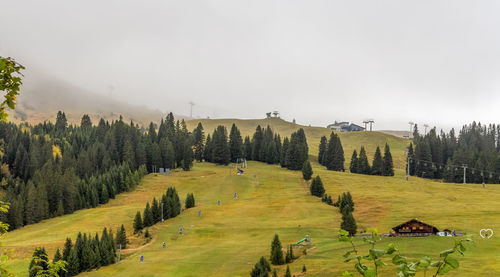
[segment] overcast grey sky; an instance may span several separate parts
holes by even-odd
[[[189,115],[189,101],[195,101],[194,116],[260,118],[268,111],[279,110],[285,119],[295,118],[302,124],[325,125],[336,120],[360,122],[366,118],[375,118],[377,129],[407,129],[409,120],[441,127],[460,126],[473,120],[500,123],[500,1],[351,1],[254,1],[186,1],[102,1],[78,0],[10,1],[0,0],[0,55],[14,57],[27,67],[26,79],[35,78],[37,70],[51,75],[93,92],[179,114]]]

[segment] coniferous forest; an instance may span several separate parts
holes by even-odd
[[[462,183],[464,174],[464,165],[466,165],[466,182],[471,183],[500,183],[500,145],[498,141],[500,137],[500,125],[484,125],[475,122],[465,126],[459,131],[458,138],[453,128],[448,134],[442,131],[438,134],[435,127],[426,134],[421,136],[418,132],[418,127],[415,126],[413,142],[409,147],[408,152],[409,167],[408,167],[410,176],[417,176],[427,178],[442,179],[446,182]]]
[[[173,115],[169,114],[158,127],[152,122],[147,130],[131,122],[126,124],[121,118],[110,123],[101,119],[95,126],[88,115],[83,115],[80,125],[69,125],[64,112],[58,112],[55,124],[47,122],[33,126],[26,124],[17,125],[12,123],[0,122],[0,140],[3,149],[0,173],[3,181],[4,201],[10,203],[10,209],[1,219],[9,224],[11,230],[49,218],[71,213],[80,209],[95,207],[100,204],[106,203],[117,194],[131,189],[137,185],[142,177],[149,172],[157,171],[161,167],[190,169],[194,157],[192,148],[193,144],[192,134],[188,132],[184,121],[175,121]]]
[[[282,144],[280,135],[274,133],[270,126],[263,128],[259,125],[251,138],[247,136],[243,139],[237,126],[233,124],[229,133],[224,126],[218,126],[212,134],[207,136],[203,152],[203,159],[206,161],[224,165],[243,159],[265,162],[269,164],[281,164],[281,166],[293,170],[301,170],[308,157],[308,147],[306,138],[303,128],[291,134],[291,138],[285,137]],[[200,132],[195,129],[194,133],[202,132],[202,128]],[[203,134],[199,139],[203,141]],[[202,148],[204,144],[199,144]],[[196,128],[199,129],[201,125]]]

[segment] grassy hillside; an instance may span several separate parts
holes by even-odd
[[[234,122],[240,130],[243,137],[248,135],[251,137],[258,125],[265,127],[269,125],[273,130],[284,138],[286,136],[290,137],[291,133],[301,128],[304,129],[308,142],[310,155],[316,158],[318,154],[318,148],[321,136],[329,137],[332,131],[329,129],[321,127],[312,127],[299,125],[277,118],[270,118],[268,119],[252,119],[248,120],[234,119],[199,119],[186,121],[189,130],[194,129],[200,121],[205,129],[205,134],[212,133],[215,128],[219,125],[223,125],[227,127],[229,132],[231,126]],[[365,146],[370,162],[377,146],[384,147],[386,142],[390,145],[395,167],[404,167],[406,163],[404,155],[405,148],[409,145],[409,140],[378,132],[339,132],[345,154],[346,164],[349,163],[354,149],[357,149],[359,155],[360,146]]]
[[[339,276],[342,271],[353,267],[344,263],[342,256],[347,246],[337,241],[336,236],[340,222],[340,215],[337,209],[322,203],[320,199],[310,196],[307,184],[301,179],[300,172],[290,171],[273,165],[251,162],[245,176],[232,176],[228,167],[204,163],[195,165],[192,172],[178,172],[169,176],[149,175],[135,191],[121,195],[107,204],[95,209],[81,210],[74,214],[52,219],[9,233],[4,240],[5,246],[16,249],[10,264],[14,270],[22,276],[26,275],[28,257],[35,246],[46,245],[52,257],[56,246],[62,246],[67,235],[75,236],[77,231],[97,231],[106,226],[116,229],[122,222],[130,232],[133,214],[144,207],[144,203],[155,195],[159,196],[169,185],[174,185],[183,200],[188,192],[193,192],[197,201],[197,206],[152,228],[153,240],[150,244],[129,253],[121,263],[83,274],[90,276],[247,276],[260,255],[269,256],[270,243],[274,234],[278,233],[284,245],[296,242],[308,234],[311,238],[314,246],[306,256],[302,256],[291,265],[291,270],[301,276],[299,272],[304,264],[308,267],[307,276]],[[476,235],[481,227],[500,230],[498,218],[500,187],[496,186],[465,185],[447,184],[416,178],[404,181],[403,170],[397,170],[397,177],[368,176],[326,171],[313,164],[314,173],[321,175],[328,193],[334,196],[348,190],[352,193],[356,206],[354,215],[360,227],[378,226],[382,232],[388,232],[390,228],[409,219],[416,217],[441,229],[450,228]],[[461,260],[461,271],[450,276],[495,276],[500,274],[500,240],[495,236],[488,240],[482,240],[476,236],[477,243]],[[453,241],[448,238],[431,237],[427,238],[388,238],[382,243],[395,242],[403,254],[413,259],[429,253],[434,259],[440,251],[450,247]],[[186,233],[181,236],[177,234],[178,227],[183,227]],[[233,192],[237,192],[240,199],[232,199]],[[167,250],[160,246],[164,240],[167,244]],[[145,257],[145,263],[138,262],[141,255]],[[394,276],[384,270],[382,276]],[[197,215],[198,209],[202,211],[202,218]],[[217,200],[221,200],[223,205],[217,206]],[[135,249],[141,242],[136,241]],[[285,271],[281,266],[280,275]]]

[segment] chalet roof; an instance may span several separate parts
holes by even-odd
[[[351,123],[350,126],[353,126],[364,129],[364,127],[358,125],[353,123]]]
[[[418,219],[415,218],[396,226],[392,228],[395,232],[396,231],[401,227],[405,225],[407,225],[411,223],[419,223],[419,224],[428,226],[432,228],[435,232],[439,232],[439,231],[436,227],[431,225],[418,220]]]

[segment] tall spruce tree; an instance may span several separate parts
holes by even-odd
[[[312,180],[310,187],[310,191],[313,196],[321,197],[324,195],[325,191],[322,181],[319,175]]]
[[[309,160],[306,160],[302,168],[302,174],[305,181],[310,180],[313,173],[313,171],[310,163]]]
[[[381,153],[380,148],[381,147],[377,146],[374,156],[374,159],[373,159],[371,171],[372,171],[372,175],[382,175],[384,165]]]
[[[153,225],[154,223],[153,215],[151,210],[149,202],[147,202],[143,215],[143,226],[145,227],[149,227]]]
[[[261,153],[261,149],[263,145],[264,134],[260,125],[258,125],[252,139],[252,160],[261,161],[261,156],[260,158]]]
[[[118,249],[121,244],[121,249],[126,249],[127,243],[128,245],[128,240],[127,238],[125,229],[123,224],[122,224],[116,235],[115,242],[116,247],[117,247]]]
[[[275,235],[271,245],[270,259],[272,264],[275,265],[281,265],[285,262],[283,254],[281,242],[280,243],[279,237],[276,233]]]
[[[219,125],[214,132],[212,138],[213,149],[212,150],[212,158],[213,162],[218,164],[225,165],[229,164],[231,156],[230,150],[228,144],[227,130],[223,125]]]
[[[357,154],[357,152],[358,151],[354,150],[352,156],[350,166],[350,172],[353,173],[358,173],[359,171],[359,160]]]
[[[134,233],[138,233],[142,231],[143,228],[143,224],[141,215],[139,211],[137,211],[136,216],[135,216],[133,225],[134,229]]]
[[[410,176],[414,176],[415,175],[415,171],[416,165],[414,152],[413,145],[411,142],[408,149],[406,170],[410,172],[408,172]]]
[[[62,255],[62,259],[66,261],[68,261],[71,250],[73,245],[71,239],[68,237],[65,242]]]
[[[239,130],[233,122],[230,132],[229,139],[229,146],[230,150],[231,162],[236,163],[238,158],[242,158],[244,157],[243,152],[243,142],[240,131]]]
[[[433,178],[434,174],[432,159],[432,155],[429,143],[424,139],[420,139],[417,144],[415,153],[416,159],[416,166],[415,175],[425,178]]]
[[[299,170],[302,168],[303,164],[308,158],[308,147],[306,138],[304,130],[301,128],[292,134],[288,147],[286,157],[286,165],[288,169],[295,170]]]
[[[287,155],[288,151],[289,141],[288,137],[285,137],[283,141],[282,149],[281,153],[280,162],[281,167],[287,167],[286,161],[287,159]]]
[[[252,158],[252,144],[249,136],[246,136],[244,142],[244,151],[245,159],[247,160],[251,160]]]
[[[330,136],[325,154],[325,165],[328,170],[343,171],[344,169],[344,154],[340,139],[333,131]]]
[[[204,144],[203,146],[204,138],[204,132],[203,127],[201,122],[199,122],[197,126],[193,131],[193,135],[194,153],[194,157],[198,162],[202,162],[203,158]]]
[[[208,162],[212,162],[212,148],[213,150],[212,144],[210,133],[209,135],[208,133],[205,146],[203,154],[204,160]]]
[[[390,150],[389,146],[386,142],[384,153],[383,162],[383,170],[382,175],[387,176],[394,176],[394,172],[392,156]]]
[[[358,173],[363,174],[371,174],[371,168],[369,164],[365,148],[363,147],[365,146],[361,146],[359,157],[359,168]]]
[[[195,202],[194,195],[193,193],[188,193],[185,201],[185,208],[187,209],[191,208],[195,206]]]
[[[325,160],[324,162],[325,156],[325,155],[327,147],[327,140],[326,136],[322,136],[320,140],[319,148],[318,159],[319,164],[324,165],[325,165]]]
[[[342,214],[342,222],[340,228],[348,232],[350,236],[354,236],[357,232],[357,225],[355,220],[351,212],[346,212]]]
[[[35,277],[39,271],[48,270],[49,260],[45,249],[39,247],[34,250],[33,256],[32,254],[32,259],[29,266],[29,276],[31,277]]]
[[[265,277],[269,276],[269,271],[270,273],[271,269],[269,262],[262,256],[259,261],[260,262],[257,262],[251,272],[251,277]]]

